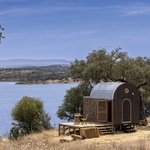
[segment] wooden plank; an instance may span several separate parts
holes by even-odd
[[[60,135],[60,125],[59,123],[58,133],[59,131],[59,137]]]
[[[60,139],[61,144],[62,143],[71,142],[73,140],[71,139]]]
[[[79,139],[77,140],[82,140],[85,139],[81,136],[80,135],[72,134],[71,137],[75,140]]]
[[[99,137],[99,132],[97,128],[93,127],[91,128],[81,128],[80,131],[80,135],[84,138],[94,138]]]
[[[63,135],[65,135],[65,126],[63,126]]]

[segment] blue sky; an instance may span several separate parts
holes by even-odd
[[[7,38],[3,39],[0,45],[0,60],[11,59],[65,59],[70,60],[79,59],[84,59],[93,50],[97,50],[101,48],[105,48],[109,52],[119,47],[124,51],[128,52],[129,56],[134,57],[140,56],[144,57],[145,56],[150,57],[150,1],[148,0],[108,0],[0,0],[0,23],[5,29],[3,35]]]

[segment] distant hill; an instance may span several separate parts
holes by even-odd
[[[0,60],[0,68],[14,68],[23,67],[38,66],[47,66],[51,65],[62,64],[68,65],[72,62],[71,61],[60,59],[56,59],[42,60],[26,59],[12,59],[8,60]]]

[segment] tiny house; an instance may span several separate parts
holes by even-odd
[[[139,123],[141,104],[140,99],[140,95],[137,89],[134,85],[128,83],[112,82],[103,82],[95,85],[91,91],[91,92],[89,97],[84,97],[83,100],[83,114],[85,117],[87,113],[88,115],[88,122],[105,123],[110,123],[115,126],[115,125],[128,124],[137,124]]]

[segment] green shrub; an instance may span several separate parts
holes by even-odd
[[[57,115],[60,119],[64,119],[69,121],[73,120],[73,114],[79,112],[79,110],[82,114],[83,106],[83,96],[88,96],[91,90],[91,87],[87,84],[81,83],[83,84],[80,84],[76,87],[70,88],[72,89],[67,90],[67,92],[64,98],[63,102],[59,107],[57,111]]]
[[[148,122],[146,121],[148,120],[140,120],[139,123],[140,126],[146,126]]]
[[[11,128],[10,133],[9,135],[11,139],[16,139],[21,136],[29,134],[33,132],[39,132],[43,130],[44,129],[49,129],[51,128],[50,121],[50,116],[45,112],[43,107],[43,103],[40,99],[34,98],[29,97],[25,96],[18,102],[12,110],[12,115],[14,121],[15,119],[15,123],[13,123],[13,127]]]
[[[144,100],[144,104],[147,109],[150,110],[150,95],[148,98],[147,96]]]

